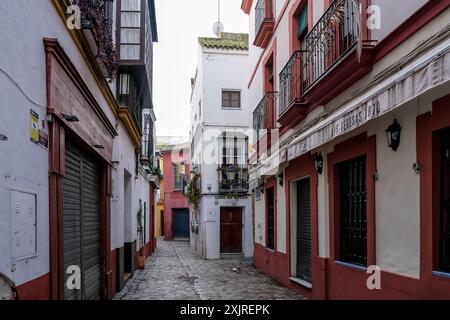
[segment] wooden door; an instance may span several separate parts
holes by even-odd
[[[232,208],[222,207],[220,213],[221,218],[220,237],[220,253],[242,253],[242,208]]]

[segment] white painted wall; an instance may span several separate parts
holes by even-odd
[[[266,238],[266,224],[265,213],[266,209],[265,208],[265,199],[264,194],[261,193],[261,196],[259,200],[255,199],[255,243],[265,246],[266,244],[265,240]]]
[[[203,196],[200,204],[201,215],[200,228],[201,232],[199,248],[204,248],[204,249],[201,255],[207,259],[220,259],[220,207],[238,207],[243,209],[243,229],[242,233],[243,247],[243,252],[245,257],[253,257],[253,239],[252,212],[251,201],[249,197],[246,199],[218,199],[214,196]]]
[[[243,132],[250,136],[249,128],[251,124],[249,105],[247,98],[247,79],[239,75],[247,74],[248,64],[248,55],[246,51],[208,49],[199,45],[199,51],[196,82],[192,92],[191,107],[191,132],[190,136],[192,156],[191,161],[192,165],[200,164],[201,182],[203,196],[197,213],[199,221],[199,236],[191,236],[191,242],[193,249],[197,248],[199,255],[207,259],[220,259],[220,206],[243,207],[243,249],[245,257],[251,257],[253,253],[253,232],[251,202],[250,195],[245,199],[234,200],[216,199],[213,195],[218,193],[218,175],[217,170],[219,162],[219,145],[218,136],[226,131],[234,131]],[[222,109],[222,90],[241,90],[241,109],[235,110]],[[199,110],[199,104],[201,100],[201,116]],[[211,189],[207,190],[210,184]]]
[[[0,2],[0,19],[2,23],[0,30],[0,96],[0,111],[3,116],[0,122],[0,133],[8,136],[9,140],[5,142],[0,142],[0,200],[0,271],[13,280],[17,286],[49,272],[48,159],[48,152],[30,141],[29,132],[30,108],[37,112],[40,120],[45,119],[46,91],[46,68],[43,38],[57,38],[74,64],[94,96],[110,121],[114,124],[114,117],[89,69],[71,38],[65,25],[49,0],[18,0]],[[18,261],[11,261],[11,241],[9,192],[11,188],[28,191],[37,194],[37,253],[35,257]],[[19,12],[21,17],[27,17],[25,22],[17,17]]]
[[[430,0],[416,0],[400,1],[378,0],[372,0],[370,4],[378,9],[381,14],[381,29],[375,29],[371,31],[373,40],[381,41],[405,21],[413,14]],[[391,15],[395,13],[395,18]]]
[[[141,172],[137,177],[135,173],[135,148],[122,124],[118,122],[117,126],[118,136],[115,140],[113,148],[113,160],[119,162],[112,174],[113,194],[111,209],[111,226],[112,230],[111,241],[111,249],[120,248],[124,246],[124,242],[131,242],[137,239],[137,214],[139,207],[139,200],[142,200],[142,208],[144,211],[144,202],[147,202],[146,226],[147,242],[149,239],[149,218],[150,202],[149,181]],[[128,209],[130,206],[126,206],[125,191],[125,174],[130,176],[131,211]]]
[[[247,74],[248,66],[248,57],[247,52],[243,51],[227,50],[216,50],[204,49],[203,58],[203,104],[205,109],[202,117],[203,123],[225,126],[229,125],[249,127],[249,112],[247,100],[247,83],[245,77],[239,76],[242,74]],[[222,89],[227,90],[241,90],[241,109],[237,110],[230,110],[222,109]]]

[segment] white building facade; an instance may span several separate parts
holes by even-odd
[[[124,273],[133,273],[137,264],[137,256],[150,254],[154,248],[153,215],[156,209],[152,191],[158,184],[145,157],[153,158],[154,146],[144,150],[143,146],[154,134],[154,125],[146,133],[145,113],[155,122],[153,111],[142,111],[153,107],[151,99],[143,101],[135,111],[123,103],[125,94],[117,87],[126,88],[119,76],[111,78],[113,51],[102,52],[105,60],[97,60],[95,52],[104,48],[110,49],[117,45],[116,28],[117,17],[120,13],[119,3],[128,11],[135,11],[151,35],[149,46],[157,39],[154,5],[153,1],[126,0],[104,2],[78,1],[31,1],[21,0],[0,3],[1,32],[0,81],[0,111],[3,115],[0,120],[0,248],[0,282],[4,281],[10,285],[17,299],[110,299],[123,287]],[[84,14],[88,7],[95,6],[95,15],[87,17],[102,27],[102,39],[106,42],[100,44],[90,29],[71,28],[67,13],[75,13],[69,8],[71,4],[77,4]],[[81,272],[81,289],[73,290],[66,285],[66,280],[77,267]],[[142,232],[138,232],[138,213],[141,209],[144,224]],[[151,72],[152,55],[147,54],[145,67]],[[150,92],[152,75],[148,72],[146,83]],[[26,23],[17,18],[24,15],[28,17]],[[125,258],[123,252],[129,250]]]
[[[191,207],[191,243],[194,251],[206,259],[218,259],[228,254],[236,254],[251,257],[253,253],[253,238],[251,198],[249,191],[248,169],[247,165],[248,143],[251,134],[247,98],[247,84],[245,78],[241,77],[242,71],[248,68],[248,35],[242,34],[222,33],[219,38],[199,38],[198,66],[196,76],[192,79],[191,120],[192,127],[190,135],[191,149],[191,176],[198,175],[197,186],[201,195],[197,206]]]

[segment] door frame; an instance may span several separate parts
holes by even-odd
[[[189,208],[172,208],[172,230],[173,238],[178,237],[176,238],[181,237],[175,235],[174,223],[175,221],[175,211],[182,212],[186,211],[188,218],[187,230],[188,230],[187,238],[190,238],[190,222],[189,224],[190,218],[190,213]]]
[[[294,211],[293,201],[297,202],[297,195],[293,193],[292,185],[305,178],[310,178],[311,198],[311,240],[312,288],[298,285],[298,283],[294,281],[293,285],[301,290],[302,293],[311,298],[324,300],[327,296],[326,271],[327,259],[319,256],[319,246],[318,207],[318,194],[319,176],[316,170],[315,163],[315,154],[307,154],[289,162],[289,166],[285,170],[285,179],[287,183],[285,188],[286,200],[287,227],[286,231],[287,235],[287,251],[289,262],[289,277],[293,277],[296,268],[292,255],[297,253],[293,251],[292,239],[295,235],[296,227],[294,229],[292,224]]]
[[[245,207],[243,206],[220,206],[219,209],[219,254],[228,254],[226,253],[222,253],[221,247],[220,242],[221,244],[221,235],[222,237],[221,230],[221,226],[222,222],[221,215],[222,209],[241,209],[241,252],[235,254],[242,254],[244,253],[245,243]]]
[[[93,155],[99,161],[100,170],[100,214],[101,232],[100,236],[101,258],[101,298],[106,299],[112,299],[112,273],[110,261],[111,233],[110,227],[111,221],[112,175],[112,155],[108,153],[117,134],[112,123],[108,119],[90,91],[88,87],[57,39],[45,39],[44,42],[46,57],[46,83],[47,115],[52,119],[48,122],[49,138],[49,240],[50,278],[50,299],[55,300],[64,300],[64,233],[63,218],[64,214],[63,201],[63,180],[65,172],[65,147],[66,137],[83,150]],[[53,97],[52,84],[52,72],[57,72],[58,68],[53,71],[53,65],[59,65],[64,79],[70,79],[77,89],[77,93],[85,98],[89,106],[98,116],[98,130],[107,137],[104,150],[96,150],[85,139],[90,129],[89,125],[73,126],[66,122],[61,115],[63,106],[57,93]],[[81,117],[86,117],[84,110],[79,110]]]

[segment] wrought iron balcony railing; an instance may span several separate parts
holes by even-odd
[[[278,117],[280,116],[288,110],[293,104],[301,101],[302,97],[302,83],[301,76],[302,72],[301,55],[301,51],[296,51],[292,56],[282,71],[279,76],[280,78],[279,109]]]
[[[360,0],[335,0],[304,40],[304,46],[305,50],[302,55],[303,69],[302,79],[304,92],[312,86],[349,52],[359,44],[361,45],[362,38],[361,34],[362,30],[361,8],[361,4]]]
[[[274,128],[274,124],[275,96],[275,92],[270,92],[266,94],[258,105],[253,114],[253,128],[255,132],[256,138],[257,140],[263,135],[266,130]]]
[[[223,194],[236,193],[247,193],[249,190],[249,173],[248,169],[246,165],[229,165],[225,164],[219,166],[218,171],[218,175],[219,193]]]

